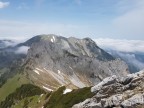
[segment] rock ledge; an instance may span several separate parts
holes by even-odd
[[[116,76],[115,75],[111,77],[106,78],[100,83],[91,88],[91,92],[93,92],[96,94],[93,97],[73,106],[73,108],[144,108],[144,70],[139,72],[138,72],[134,74],[130,74],[125,77],[124,77],[120,79]]]

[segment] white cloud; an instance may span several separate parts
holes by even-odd
[[[141,70],[142,69],[144,69],[144,63],[138,60],[135,56],[135,52],[137,52],[144,53],[144,41],[140,40],[128,40],[112,39],[107,39],[109,38],[105,39],[100,38],[98,39],[93,39],[96,41],[97,45],[104,49],[109,53],[115,56],[116,55],[117,55],[121,58],[128,63],[133,65],[137,67],[137,68]]]
[[[5,47],[12,46],[18,45],[17,44],[17,42],[12,40],[2,40],[3,43]]]
[[[104,38],[106,39],[102,38],[98,38],[100,39],[95,39],[95,40],[98,45],[99,46],[105,49],[110,49],[119,51],[124,52],[144,52],[144,41],[142,40],[126,40],[114,39]]]
[[[69,24],[53,23],[49,23],[47,22],[43,23],[39,23],[33,22],[35,23],[29,22],[24,22],[3,20],[0,20],[0,36],[1,36],[0,38],[6,38],[4,37],[11,38],[15,38],[13,39],[22,38],[28,38],[32,37],[36,35],[43,34],[55,34],[65,36],[79,36],[79,37],[89,33],[87,30],[86,32],[87,28],[86,26],[82,26],[73,24]]]
[[[144,29],[143,31],[144,25],[144,0],[122,0],[120,1],[121,5],[120,4],[119,9],[123,11],[119,16],[114,19],[112,25],[113,23],[113,26],[117,32],[117,33],[122,35],[125,36],[138,37],[136,36],[141,37],[144,35]]]
[[[8,2],[1,2],[0,0],[0,9],[4,8],[8,6],[9,6],[10,3]]]
[[[137,60],[134,54],[126,54],[118,52],[117,52],[119,56],[129,63],[134,65],[135,66],[139,69],[142,70],[140,69],[144,69],[144,63],[141,62]]]
[[[15,52],[17,54],[27,54],[27,52],[29,48],[28,46],[22,46],[18,48]]]

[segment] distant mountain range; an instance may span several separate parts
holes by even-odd
[[[1,41],[0,58],[0,108],[25,108],[29,107],[34,108],[69,108],[78,103],[85,100],[85,99],[94,95],[94,94],[90,92],[90,88],[100,82],[105,78],[110,76],[115,75],[119,78],[126,75],[130,73],[128,66],[125,62],[118,58],[119,56],[113,53],[109,54],[98,46],[94,41],[89,38],[79,39],[73,37],[67,38],[59,36],[52,34],[47,35],[39,35],[34,37],[30,39],[25,42],[14,45],[6,45],[7,40]],[[60,102],[59,105],[62,103],[56,99],[67,100],[67,102],[62,104],[66,106],[56,107],[57,101]],[[62,98],[59,97],[59,93],[63,93]],[[74,99],[72,101],[68,100],[72,98]],[[11,40],[7,42],[13,43]],[[69,95],[66,93],[71,92]],[[84,92],[87,95],[83,95]],[[142,58],[139,56],[142,61]]]

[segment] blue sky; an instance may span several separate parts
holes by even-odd
[[[144,40],[144,0],[0,0],[0,38],[6,37],[15,38],[20,38],[31,37],[35,35],[42,34],[55,34],[62,35],[67,37],[72,36],[79,37],[77,38],[89,37],[94,39],[99,38],[106,38],[136,40],[134,39],[140,40]]]

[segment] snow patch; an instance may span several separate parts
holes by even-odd
[[[41,94],[40,97],[41,97],[45,94]]]
[[[58,70],[58,74],[61,74],[60,70]]]
[[[51,42],[55,42],[55,38],[54,35],[51,39]]]
[[[55,37],[53,35],[53,41],[55,41]]]
[[[49,91],[53,91],[53,90],[47,87],[43,86],[43,88]]]
[[[52,38],[51,41],[52,42],[54,42]]]
[[[36,70],[41,71],[43,72],[44,71],[38,68],[36,68]]]
[[[73,70],[73,69],[70,65],[69,68]]]
[[[65,89],[63,92],[63,94],[66,94],[72,91],[71,89]]]
[[[33,70],[34,72],[40,75],[40,74],[37,70]]]

